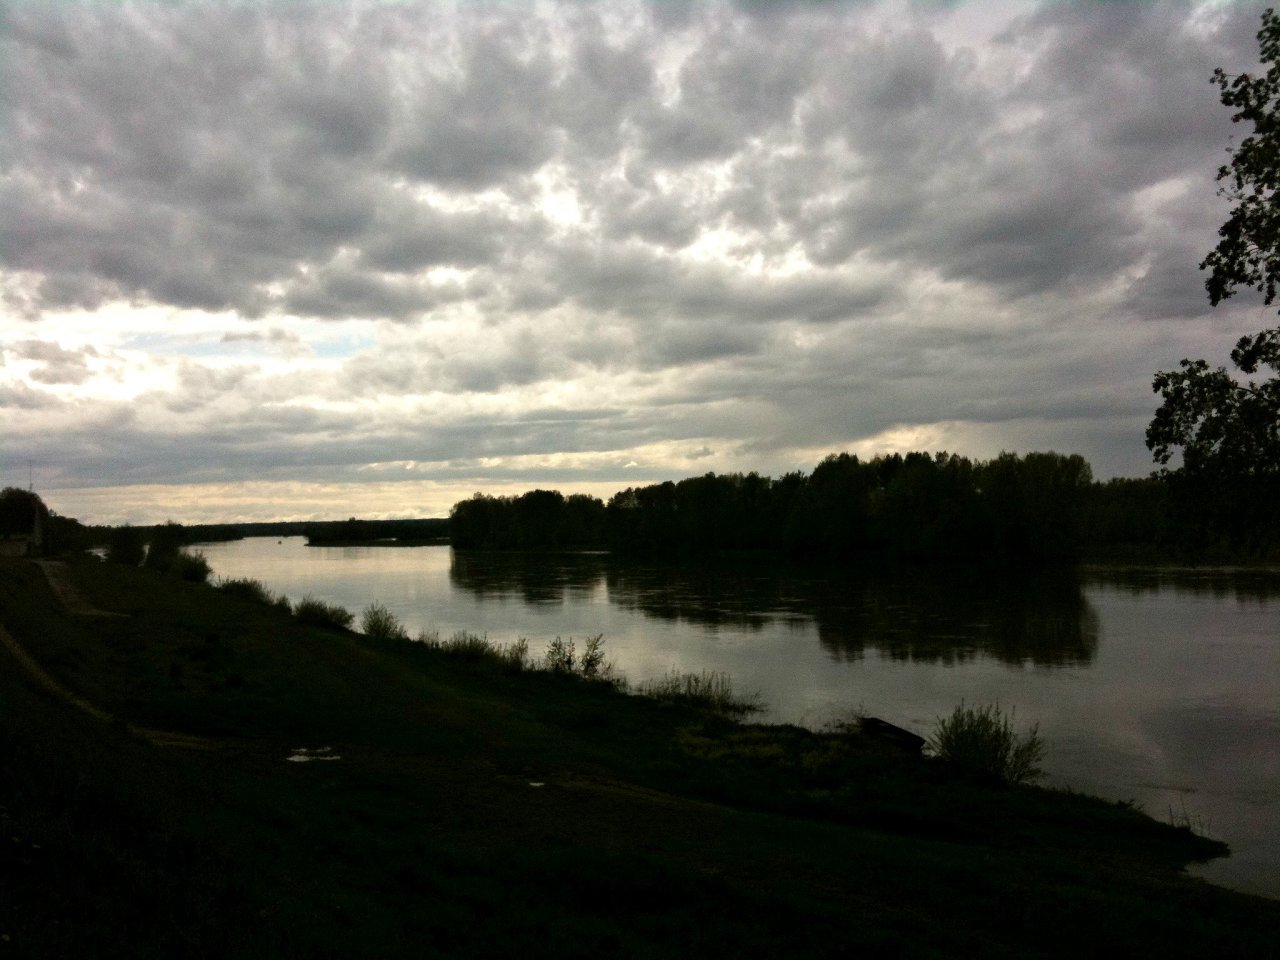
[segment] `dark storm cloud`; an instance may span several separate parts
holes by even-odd
[[[1051,4],[1009,27],[1001,43],[1032,58],[1022,75],[993,76],[968,49],[946,49],[925,22],[889,32],[860,25],[855,4],[743,18],[715,5],[696,7],[694,42],[665,89],[639,39],[614,42],[591,12],[567,14],[558,39],[548,24],[498,13],[436,30],[427,9],[380,7],[107,7],[18,4],[5,39],[10,167],[0,189],[7,265],[42,275],[49,305],[91,305],[118,295],[256,315],[276,305],[321,316],[414,316],[438,302],[434,295],[379,275],[442,266],[494,268],[549,238],[545,228],[529,229],[529,215],[493,208],[448,212],[402,189],[407,181],[468,194],[497,186],[528,198],[526,178],[554,163],[598,218],[599,258],[628,256],[630,239],[678,251],[728,213],[750,251],[797,243],[818,266],[839,268],[861,253],[1024,294],[1095,280],[1146,255],[1132,192],[1210,166],[1230,127],[1205,79],[1213,63],[1236,61],[1257,13],[1233,6],[1216,34],[1187,30],[1188,4],[1103,5]],[[321,269],[345,250],[362,254],[349,273],[302,285],[279,304],[265,292],[270,284],[294,284],[299,263]],[[657,180],[709,161],[730,163],[729,181],[718,197]],[[696,271],[666,271],[667,301],[697,303],[711,292]],[[651,44],[664,38],[659,17],[651,22]],[[639,310],[654,300],[639,283]],[[551,289],[574,279],[554,274]]]

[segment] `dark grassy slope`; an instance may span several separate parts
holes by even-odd
[[[302,628],[279,610],[139,572],[86,563],[73,574],[95,604],[129,617],[89,620],[62,613],[34,565],[0,563],[0,623],[64,685],[121,718],[101,724],[31,685],[7,653],[0,652],[0,805],[4,839],[0,877],[0,956],[395,956],[518,954],[530,956],[836,956],[858,948],[912,955],[1074,955],[1094,953],[1101,942],[1144,956],[1268,955],[1280,930],[1280,905],[1222,891],[1178,876],[1180,863],[1215,852],[1213,845],[1110,804],[1038,790],[1008,790],[951,780],[939,766],[880,753],[857,738],[744,726],[565,678],[513,673],[408,645],[375,646],[352,634]],[[123,720],[210,737],[205,750],[154,746],[125,730]],[[284,759],[298,747],[332,747],[342,760],[299,764]]]

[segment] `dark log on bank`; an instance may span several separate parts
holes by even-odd
[[[881,719],[867,716],[860,721],[860,729],[863,734],[906,753],[920,754],[926,743],[925,738]]]

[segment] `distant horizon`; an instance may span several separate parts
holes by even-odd
[[[432,483],[419,496],[440,498],[448,490],[466,491],[451,498],[445,506],[432,512],[415,512],[412,506],[398,511],[381,506],[382,500],[362,512],[342,506],[356,501],[341,501],[337,485],[318,485],[315,502],[333,503],[333,507],[320,507],[309,513],[282,515],[265,512],[272,509],[272,500],[256,498],[270,484],[207,485],[201,513],[180,516],[159,506],[148,514],[140,504],[149,498],[159,498],[164,489],[155,487],[136,488],[100,487],[69,491],[55,489],[41,490],[37,482],[35,490],[54,513],[94,526],[150,526],[171,522],[187,525],[254,523],[297,523],[339,521],[353,518],[367,520],[446,519],[453,505],[478,493],[490,496],[516,496],[536,489],[555,490],[566,496],[585,493],[606,502],[615,494],[626,489],[682,480],[712,472],[718,475],[755,473],[775,480],[790,470],[771,474],[762,470],[714,470],[709,468],[683,475],[653,478],[630,478],[623,482],[560,480],[507,481],[501,484],[447,486]],[[361,497],[381,498],[386,492],[399,493],[403,487],[426,487],[422,481],[405,481],[380,484],[351,484],[347,489]],[[1048,450],[1002,451],[987,457],[970,456],[958,451],[926,451],[904,450],[855,455],[864,460],[896,454],[948,452],[976,462],[986,462],[1006,451],[1020,456]],[[60,508],[59,503],[114,504],[110,507],[98,506],[99,513],[82,514]],[[216,512],[221,502],[241,504],[243,513]],[[1112,479],[1141,479],[1151,475],[1152,470],[1138,477],[1101,477],[1094,473],[1094,482],[1106,482]],[[288,496],[295,502],[306,494],[291,483]],[[821,462],[822,457],[806,467],[794,468],[807,475]],[[856,452],[833,450],[824,456]],[[123,499],[130,507],[119,507],[116,498]],[[4,481],[0,487],[18,485]]]

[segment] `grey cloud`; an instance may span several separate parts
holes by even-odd
[[[304,147],[324,155],[349,160],[358,154],[375,151],[384,145],[391,133],[392,104],[389,79],[385,74],[381,60],[351,45],[345,37],[331,35],[323,44],[299,43],[289,78],[276,88],[280,114],[301,119],[298,129]]]
[[[725,266],[704,264],[687,265],[634,244],[588,249],[561,249],[555,272],[564,278],[563,286],[581,305],[593,311],[616,312],[642,323],[675,317],[693,320],[747,323],[800,319],[820,323],[857,316],[875,308],[885,298],[885,291],[878,286],[836,275],[806,274],[780,279],[742,275]]]
[[[355,317],[405,318],[426,311],[438,304],[458,299],[466,294],[460,285],[433,286],[402,275],[386,275],[345,264],[334,264],[293,282],[282,302],[284,311],[301,315],[332,318]]]
[[[261,342],[292,345],[301,344],[302,340],[299,336],[278,328],[271,328],[266,331],[246,331],[226,332],[219,340],[224,343],[247,342]]]
[[[758,327],[731,327],[703,323],[668,323],[649,331],[641,341],[640,358],[648,367],[666,367],[724,359],[757,353],[770,338]]]
[[[232,392],[243,385],[253,372],[251,368],[239,367],[228,369],[215,369],[185,360],[178,369],[178,392],[164,402],[165,408],[174,413],[188,413],[203,408],[216,399]]]
[[[60,401],[52,395],[43,391],[34,389],[24,383],[0,383],[0,409],[35,411],[53,409],[62,405]]]
[[[552,155],[556,145],[555,127],[548,123],[553,81],[553,67],[543,55],[522,63],[513,47],[522,40],[519,24],[509,24],[506,34],[495,30],[465,40],[461,77],[426,77],[420,101],[411,109],[407,129],[394,155],[401,169],[410,176],[430,182],[473,189],[482,188],[513,175],[533,172]]]
[[[86,358],[98,356],[98,352],[91,347],[78,350],[68,350],[53,342],[31,340],[16,344],[8,348],[18,356],[40,363],[32,373],[32,378],[38,382],[51,385],[66,384],[74,385],[84,383],[91,375]]]
[[[558,162],[597,213],[604,238],[682,248],[724,214],[749,231],[744,244],[772,256],[795,244],[821,267],[840,268],[856,256],[903,262],[1022,294],[1087,283],[1147,255],[1128,199],[1134,189],[1206,166],[1229,126],[1204,79],[1213,62],[1238,60],[1256,12],[1233,7],[1219,32],[1184,30],[1190,5],[1050,5],[1011,28],[1003,42],[1035,59],[1015,84],[1003,86],[969,51],[948,51],[922,26],[870,33],[856,22],[857,5],[787,5],[765,17],[707,4],[676,24],[650,10],[650,25],[610,39],[594,9],[564,12],[559,41],[527,17],[457,13],[441,25],[429,9],[364,8],[354,14],[323,6],[109,8],[25,5],[15,8],[4,44],[11,174],[0,188],[7,265],[44,275],[39,295],[51,306],[94,305],[119,296],[258,315],[271,311],[270,285],[294,284],[287,306],[324,316],[413,315],[439,301],[379,275],[449,265],[503,272],[529,245],[549,242],[548,229],[492,210],[450,214],[405,196],[397,177],[465,192],[501,185],[515,199],[528,196],[525,177]],[[709,159],[729,164],[721,197],[691,196],[657,177]],[[651,43],[672,35],[694,40],[680,67],[675,101],[660,103]],[[294,283],[299,263],[319,268],[344,250],[361,250],[363,279],[333,278],[329,287]],[[556,278],[513,278],[511,302],[540,310],[564,301]],[[641,284],[637,311],[665,300]],[[610,184],[610,172],[625,164],[631,184]]]
[[[252,316],[263,308],[259,287],[290,274],[296,263],[328,259],[339,244],[366,228],[377,200],[368,177],[351,169],[353,154],[376,147],[378,124],[389,94],[370,57],[332,52],[342,40],[325,40],[316,10],[284,16],[246,9],[140,7],[127,14],[107,8],[25,6],[17,15],[31,30],[56,28],[74,43],[76,56],[54,62],[40,47],[24,43],[21,30],[5,40],[7,84],[23,93],[15,105],[10,146],[18,175],[6,179],[0,199],[6,222],[3,256],[9,265],[45,273],[55,305],[92,305],[114,295],[139,296],[179,306],[235,307]]]
[[[704,227],[711,226],[699,210],[685,199],[653,188],[649,190],[637,190],[624,183],[614,183],[599,195],[603,233],[610,239],[624,241],[634,237],[652,244],[673,249],[683,248],[695,240]]]
[[[519,235],[524,229],[491,213],[444,213],[427,204],[393,196],[380,204],[375,222],[371,224],[359,241],[365,262],[375,269],[398,272],[415,272],[431,266],[444,265],[466,268],[491,263],[500,259],[504,239]]]
[[[440,342],[429,337],[408,343],[397,342],[387,347],[368,350],[346,362],[342,377],[343,391],[360,396],[425,394],[439,391],[485,393],[569,375],[572,362],[555,338],[539,335],[529,328],[503,330],[500,334],[462,344],[456,341]]]
[[[679,75],[679,98],[669,108],[653,104],[643,121],[644,145],[651,158],[659,164],[681,164],[728,156],[741,149],[746,138],[767,135],[773,128],[789,126],[798,100],[818,68],[804,31],[780,35],[765,25],[729,21],[707,32],[698,49],[687,57]]]
[[[642,111],[653,96],[654,70],[647,51],[637,43],[626,46],[614,46],[601,37],[601,26],[590,11],[584,13],[585,20],[575,25],[582,31],[576,38],[571,67],[557,89],[556,116],[567,132],[575,150],[598,156],[611,156],[621,142],[626,142],[635,134],[623,128],[629,123],[639,123],[636,113]]]
[[[1122,5],[1099,9],[1059,3],[1017,28],[1007,39],[1041,43],[1034,65],[1020,85],[995,88],[964,51],[947,54],[929,35],[908,32],[876,40],[842,38],[848,48],[805,104],[805,129],[811,145],[839,138],[851,151],[840,183],[838,166],[818,170],[814,201],[795,203],[795,179],[770,171],[768,205],[740,203],[737,214],[759,220],[772,213],[790,219],[810,256],[818,263],[837,266],[859,251],[916,262],[951,278],[976,280],[1022,294],[1090,282],[1146,255],[1129,201],[1131,192],[1169,177],[1209,169],[1226,136],[1225,117],[1212,122],[1214,97],[1204,80],[1219,49],[1206,42],[1200,48],[1171,13],[1148,5]],[[1046,23],[1059,14],[1080,29],[1050,28]],[[1019,126],[1005,128],[1003,117],[1020,116]]]

